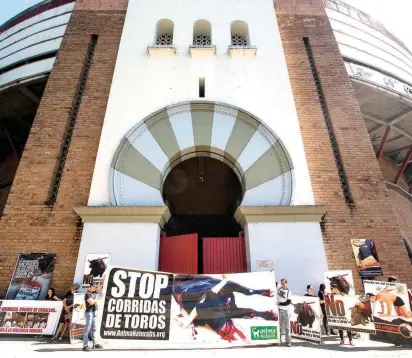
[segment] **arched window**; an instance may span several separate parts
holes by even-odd
[[[212,46],[211,26],[210,22],[205,20],[197,20],[194,25],[193,32],[193,46],[199,47]]]
[[[173,44],[174,22],[168,19],[163,19],[158,21],[157,25],[156,34],[156,45],[161,46],[172,46]]]
[[[246,47],[250,45],[249,34],[248,25],[243,21],[234,21],[231,25],[231,45],[233,46]]]

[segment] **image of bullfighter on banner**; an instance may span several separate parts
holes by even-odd
[[[256,310],[250,307],[238,307],[237,300],[239,296],[252,296],[256,295],[270,298],[274,297],[274,291],[270,287],[259,289],[254,289],[242,285],[235,281],[237,275],[217,275],[212,276],[192,275],[175,275],[173,285],[173,296],[179,305],[181,311],[175,318],[183,328],[191,327],[193,339],[197,339],[198,329],[201,327],[212,331],[219,335],[221,339],[229,342],[241,340],[247,343],[248,339],[243,331],[235,324],[234,319],[249,319],[258,318],[268,321],[278,321],[278,314],[273,310]],[[257,332],[254,333],[256,337],[260,334]],[[232,276],[232,281],[228,278]]]

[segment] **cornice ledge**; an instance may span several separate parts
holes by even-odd
[[[158,223],[161,227],[167,222],[170,216],[169,209],[165,206],[74,206],[74,210],[82,219],[83,223]]]
[[[387,187],[388,188],[393,190],[397,192],[401,195],[405,197],[407,199],[412,202],[412,195],[409,193],[404,189],[398,185],[388,181],[385,182],[385,183]]]
[[[246,223],[251,222],[320,222],[327,211],[327,206],[321,205],[305,205],[301,206],[242,206],[238,208],[235,214],[235,218],[242,226]]]

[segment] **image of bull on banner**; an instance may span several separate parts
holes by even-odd
[[[412,345],[412,314],[408,294],[407,286],[401,283],[395,282],[364,281],[364,286],[365,292],[372,306],[373,316],[377,332],[376,340],[380,340],[396,344]]]
[[[323,317],[318,297],[309,297],[292,295],[292,303],[294,307],[290,322],[292,337],[315,342],[321,343],[322,339],[322,319]]]
[[[100,284],[106,272],[110,262],[110,254],[87,254],[85,260],[85,265],[83,279],[82,287],[89,287],[91,283]]]
[[[327,316],[328,327],[334,329],[342,329],[348,331],[371,333],[375,333],[375,326],[373,322],[371,305],[368,298],[365,296],[351,296],[342,294],[335,291],[335,293],[324,295],[325,303],[325,308]]]
[[[56,258],[56,254],[34,253],[29,254],[19,254],[15,269],[6,295],[6,299],[11,300],[45,300],[50,283]]]
[[[337,290],[342,294],[351,296],[355,295],[353,275],[351,270],[336,270],[330,271],[325,272],[324,277],[325,289],[325,293],[332,293],[331,286],[335,286],[335,292],[337,288]]]

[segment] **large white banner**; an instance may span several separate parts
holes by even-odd
[[[291,314],[291,319],[290,321],[292,337],[321,343],[322,339],[322,314],[319,299],[318,297],[312,297],[292,295],[292,303],[294,308]]]
[[[24,300],[0,300],[0,334],[42,335],[53,335],[57,327],[63,306],[62,301],[46,301]]]
[[[191,344],[201,347],[228,347],[279,343],[278,312],[274,272],[263,272],[221,275],[191,275],[154,272],[118,267],[110,267],[105,284],[105,299],[100,333],[102,338],[109,340],[118,339],[139,341],[140,346],[149,341],[155,342],[158,348],[179,347],[186,347]]]

